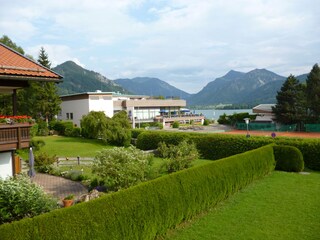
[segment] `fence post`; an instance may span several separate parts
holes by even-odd
[[[80,156],[77,156],[78,165],[80,165]]]

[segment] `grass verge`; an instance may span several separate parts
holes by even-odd
[[[183,224],[174,230],[170,230],[163,239],[178,240],[185,239],[217,239],[221,240],[228,239],[278,239],[319,239],[319,235],[320,223],[319,219],[320,211],[319,205],[320,199],[320,172],[312,172],[308,175],[275,171],[273,173],[262,180],[257,181],[212,209],[208,212],[189,222]]]

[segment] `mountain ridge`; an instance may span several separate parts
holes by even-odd
[[[132,94],[156,96],[171,97],[175,97],[187,100],[187,106],[194,105],[200,106],[224,104],[247,104],[251,105],[263,103],[275,103],[277,94],[286,78],[266,69],[254,69],[248,72],[243,72],[231,70],[221,77],[215,79],[202,88],[202,90],[195,94],[191,94],[177,88],[162,80],[157,78],[147,77],[123,78],[112,80],[96,72],[84,68],[71,61],[67,61],[51,69],[64,76],[63,83],[57,84],[60,95],[64,95],[83,92],[89,92],[99,90],[109,92],[120,92],[124,94]],[[307,74],[303,74],[295,77],[302,83],[306,80]]]
[[[83,92],[93,92],[99,90],[109,92],[118,92],[129,93],[129,92],[113,82],[113,81],[98,73],[91,70],[88,70],[78,65],[72,61],[67,61],[53,68],[52,70],[62,75],[63,77],[63,82],[57,85],[58,89],[58,95],[64,95]]]
[[[154,96],[173,97],[177,97],[183,99],[187,99],[192,95],[175,87],[171,85],[164,81],[157,78],[145,77],[135,77],[137,78],[128,79],[130,78],[112,80],[116,83],[131,92],[138,94]]]

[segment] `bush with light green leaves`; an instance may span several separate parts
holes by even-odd
[[[191,167],[193,161],[199,158],[199,155],[195,144],[191,142],[188,142],[185,140],[178,144],[179,145],[174,145],[170,144],[168,145],[164,142],[159,143],[158,150],[160,157],[164,157],[164,163],[162,167],[166,169],[166,171],[170,173],[185,169]]]
[[[124,189],[137,184],[144,181],[148,180],[151,173],[151,168],[153,157],[153,155],[144,152],[132,146],[127,148],[121,147],[110,149],[105,149],[98,153],[94,160],[92,168],[93,172],[103,179],[105,184],[109,191],[116,191],[120,189]]]
[[[40,214],[51,211],[57,207],[57,202],[53,199],[45,194],[43,190],[37,185],[31,182],[29,178],[22,175],[18,175],[4,180],[0,178],[0,224],[17,220],[28,217],[33,217]]]

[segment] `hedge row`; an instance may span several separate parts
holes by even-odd
[[[76,205],[70,208],[61,209],[29,219],[23,220],[0,226],[1,239],[34,239],[138,239],[153,239],[158,235],[162,235],[170,228],[176,225],[215,204],[242,188],[254,180],[262,177],[273,170],[275,164],[273,152],[273,147],[269,145],[255,150],[188,169],[159,178],[116,193],[106,195],[98,199]]]
[[[274,154],[276,162],[276,166],[275,169],[278,170],[290,172],[301,172],[304,168],[304,163],[303,156],[301,152],[298,148],[291,146],[284,146],[278,145],[280,146],[274,146]]]
[[[145,131],[138,136],[137,147],[143,150],[157,149],[158,143],[162,141],[171,144],[176,144],[185,139],[189,139],[195,142],[202,158],[215,160],[261,147],[271,143],[275,143],[278,145],[285,145],[297,147],[302,152],[306,167],[315,170],[320,170],[320,139],[289,138],[279,137],[274,138],[268,137],[254,137],[246,138],[245,136],[235,135],[214,134],[194,133],[160,132],[162,131]]]

